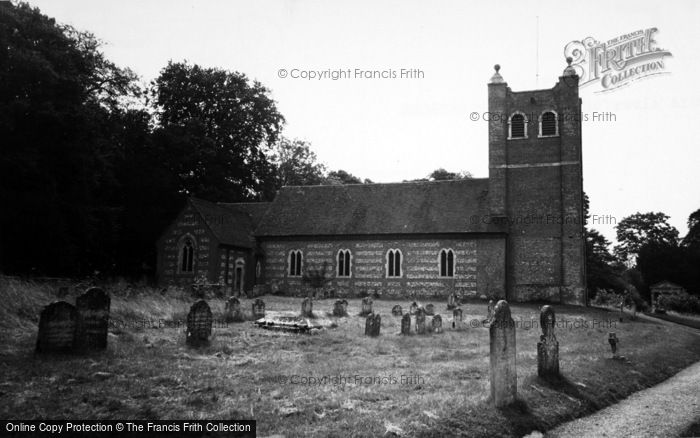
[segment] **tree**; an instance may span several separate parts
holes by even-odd
[[[109,245],[115,238],[119,213],[115,206],[105,202],[102,195],[114,192],[119,183],[114,175],[113,160],[118,152],[114,134],[122,118],[129,112],[126,103],[141,96],[135,75],[127,69],[121,69],[106,59],[99,49],[100,43],[93,35],[56,22],[29,5],[0,2],[0,135],[2,139],[0,201],[6,207],[0,210],[1,253],[0,266],[7,272],[29,272],[51,274],[80,274],[113,264],[113,254]]]
[[[318,162],[316,154],[311,149],[309,143],[301,140],[292,140],[282,137],[274,147],[270,156],[274,167],[275,177],[275,190],[285,186],[317,185],[321,184],[324,178],[325,167]]]
[[[643,245],[650,243],[664,245],[677,246],[678,242],[678,230],[667,222],[670,217],[660,212],[639,213],[638,212],[621,220],[616,227],[617,240],[619,244],[615,248],[615,254],[622,263],[631,264]]]
[[[619,293],[624,290],[624,285],[620,277],[621,269],[615,266],[616,259],[609,251],[610,242],[594,228],[586,232],[586,263],[587,285],[588,289],[591,293],[591,299],[595,296],[597,290],[604,289],[613,290]]]
[[[371,183],[371,180],[365,179],[364,183],[360,178],[353,175],[341,169],[341,170],[332,171],[328,173],[324,181],[324,184],[331,185],[339,185],[356,184]]]
[[[458,180],[465,179],[469,179],[473,178],[472,174],[466,171],[462,172],[452,172],[448,171],[443,168],[438,168],[431,173],[427,178],[431,181]]]
[[[274,168],[267,155],[279,137],[284,119],[277,109],[275,103],[268,95],[268,89],[258,82],[249,80],[244,74],[215,68],[205,68],[185,62],[176,63],[170,62],[161,72],[153,85],[152,92],[157,128],[155,134],[155,145],[160,151],[164,164],[178,178],[181,192],[215,201],[240,201],[272,197],[274,186]]]
[[[694,248],[698,251],[700,251],[700,208],[689,215],[687,223],[688,227],[688,231],[687,235],[683,238],[682,243],[685,247]]]

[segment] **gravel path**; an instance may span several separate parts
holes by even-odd
[[[700,419],[700,362],[697,362],[674,376],[654,387],[635,393],[618,403],[589,416],[564,424],[548,432],[545,437],[677,437],[692,424]]]

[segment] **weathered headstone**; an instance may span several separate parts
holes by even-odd
[[[412,315],[415,315],[417,310],[419,307],[419,305],[415,301],[410,305],[409,309],[409,313]]]
[[[487,311],[487,316],[485,321],[488,322],[489,322],[493,319],[494,315],[494,304],[493,300],[490,300],[488,304]]]
[[[410,314],[404,314],[401,321],[401,334],[404,335],[410,335],[411,318]]]
[[[253,302],[252,307],[253,318],[257,320],[265,317],[265,304],[263,300],[258,298]]]
[[[448,310],[452,310],[457,307],[457,298],[455,293],[453,292],[448,296],[447,307]]]
[[[462,326],[463,317],[463,313],[461,308],[455,308],[453,311],[453,320],[452,327],[455,328],[461,328]]]
[[[403,313],[400,305],[395,305],[392,309],[392,315],[395,316],[402,316]]]
[[[419,334],[426,334],[425,312],[423,308],[418,308],[416,311],[416,333]]]
[[[333,316],[342,317],[347,316],[347,304],[348,304],[346,300],[336,300],[334,304],[333,311]]]
[[[205,300],[199,300],[192,305],[187,316],[187,324],[186,341],[188,345],[197,346],[207,345],[212,331],[212,323],[213,321],[211,309]]]
[[[508,303],[504,300],[499,300],[494,309],[494,316],[489,327],[490,341],[490,375],[491,397],[496,407],[506,406],[516,400],[517,389],[516,356],[515,331],[515,325],[511,315]]]
[[[538,376],[543,377],[559,376],[559,344],[554,334],[555,320],[555,313],[553,307],[546,305],[541,308],[540,321],[540,325],[542,330],[542,334],[537,345],[538,365]]]
[[[632,304],[632,319],[635,320],[637,319],[637,312],[638,312],[636,303],[634,301]]]
[[[74,306],[64,301],[58,301],[45,306],[41,313],[40,317],[36,350],[39,353],[67,353],[72,352],[76,326],[77,312]]]
[[[372,304],[373,306],[373,301],[371,297],[365,297],[362,299],[361,310],[361,316],[365,316],[373,313]]]
[[[105,349],[107,346],[107,339],[109,323],[110,303],[110,297],[102,288],[92,287],[76,299],[76,309],[77,313],[74,346],[77,351],[96,351]]]
[[[239,298],[235,297],[230,297],[227,301],[225,307],[225,322],[239,322],[244,320],[244,318],[241,311]]]
[[[611,347],[613,358],[618,358],[617,351],[617,346],[619,342],[615,332],[610,332],[609,335],[608,341]]]
[[[427,304],[425,307],[425,313],[428,315],[434,315],[434,305],[432,304]]]
[[[308,318],[313,316],[313,303],[312,298],[308,297],[306,297],[302,302],[301,311],[301,315],[302,317],[306,317]]]
[[[435,333],[442,333],[443,330],[442,325],[442,319],[440,315],[434,315],[432,319],[431,324],[432,332]]]
[[[381,318],[379,314],[369,314],[366,319],[365,331],[365,335],[374,337],[379,336],[380,332],[381,322]]]

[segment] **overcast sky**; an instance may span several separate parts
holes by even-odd
[[[488,177],[487,123],[470,120],[470,113],[487,111],[487,83],[497,62],[506,81],[514,91],[553,87],[565,67],[564,48],[570,41],[592,37],[603,42],[641,29],[656,28],[655,44],[673,54],[664,58],[665,74],[657,75],[604,94],[599,85],[581,88],[584,114],[611,112],[615,120],[583,122],[584,189],[591,198],[591,214],[613,216],[617,221],[634,212],[661,211],[671,216],[671,222],[684,236],[688,214],[700,207],[698,116],[694,114],[700,98],[699,3],[695,1],[662,2],[658,0],[564,2],[554,1],[469,2],[465,1],[283,1],[130,0],[110,1],[78,0],[31,0],[42,12],[83,30],[90,30],[105,42],[104,53],[118,65],[130,67],[146,81],[153,80],[170,59],[239,71],[267,86],[287,121],[284,135],[309,141],[320,160],[332,169],[341,169],[379,183],[424,177],[437,168],[470,172],[477,177]],[[394,70],[397,78],[295,79],[290,74],[326,70]],[[592,225],[614,241],[614,222]],[[419,77],[400,79],[401,69],[420,69]],[[287,70],[287,77],[280,77],[280,69]]]

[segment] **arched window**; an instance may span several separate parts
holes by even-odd
[[[558,118],[556,112],[552,111],[546,111],[541,114],[539,118],[539,137],[554,136],[558,136]]]
[[[351,254],[349,250],[341,249],[337,255],[337,277],[351,277]]]
[[[179,253],[180,263],[179,262],[180,273],[190,273],[194,272],[194,259],[195,247],[194,242],[192,238],[188,236],[181,241]]]
[[[440,251],[439,262],[439,271],[441,277],[454,277],[454,273],[455,259],[454,253],[452,249],[444,249]]]
[[[402,277],[402,255],[399,249],[390,249],[387,253],[387,277]]]
[[[523,138],[527,138],[527,125],[528,121],[524,114],[517,112],[510,117],[508,122],[509,128],[509,139]]]
[[[302,252],[299,250],[291,250],[289,256],[289,276],[297,277],[302,275]]]

